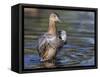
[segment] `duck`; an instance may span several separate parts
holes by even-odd
[[[45,67],[49,68],[55,66],[56,55],[59,50],[59,48],[62,48],[66,42],[67,40],[67,34],[65,30],[58,31],[57,28],[57,23],[62,21],[60,19],[60,18],[58,14],[54,12],[55,13],[51,13],[49,17],[49,23],[47,32],[46,32],[42,35],[40,36],[38,40],[38,44],[37,49],[39,54],[40,60],[44,65]]]

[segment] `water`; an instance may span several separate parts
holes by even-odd
[[[94,65],[94,50],[92,46],[92,45],[89,47],[83,47],[83,48],[78,46],[72,45],[67,45],[69,44],[65,45],[63,49],[60,51],[59,52],[57,56],[56,62],[56,66],[64,67],[65,65],[65,67],[72,66],[85,66]],[[40,68],[41,66],[40,58],[37,53],[35,54],[25,54],[24,56],[25,68],[31,69],[31,68],[35,69],[33,68]]]
[[[56,11],[59,15],[62,20],[62,23],[57,24],[58,31],[59,30],[64,30],[66,31],[68,36],[67,40],[67,44],[63,46],[63,48],[58,52],[56,60],[56,66],[58,67],[62,67],[79,66],[88,66],[93,65],[95,64],[94,57],[95,57],[94,54],[95,51],[94,50],[95,41],[94,34],[94,13],[90,12],[86,12],[68,11],[64,11],[56,10]],[[43,68],[43,66],[41,66],[40,58],[37,51],[36,47],[37,43],[37,38],[41,35],[47,31],[48,25],[48,17],[51,11],[52,12],[55,10],[37,10],[37,11],[41,11],[41,14],[30,16],[31,14],[26,14],[27,11],[25,11],[24,26],[24,68],[27,69]],[[35,14],[33,10],[33,12],[31,11],[33,15],[34,14]],[[34,11],[36,12],[36,10]]]

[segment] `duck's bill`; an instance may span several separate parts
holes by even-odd
[[[57,22],[61,22],[60,18],[58,17],[56,17]]]
[[[59,20],[58,18],[58,22],[61,22],[60,18]]]

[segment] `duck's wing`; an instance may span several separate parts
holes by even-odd
[[[67,35],[66,31],[62,30],[63,31],[58,31],[59,40],[60,38],[65,45],[67,42]]]
[[[38,44],[37,48],[39,53],[39,56],[41,57],[45,56],[43,55],[47,53],[46,52],[48,46],[48,42],[46,36],[48,35],[45,34],[41,36],[40,36],[38,40]]]
[[[43,35],[39,37],[38,42],[37,48],[39,53],[40,56],[41,54],[41,52],[42,54],[45,49],[46,45],[46,40],[45,35]]]

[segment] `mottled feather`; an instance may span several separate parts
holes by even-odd
[[[63,41],[60,37],[60,35],[58,32],[58,36],[53,35],[46,33],[45,34],[39,37],[38,42],[38,48],[39,56],[40,56],[42,61],[48,60],[54,58],[52,57],[56,55],[54,54],[56,54],[58,49],[63,46],[64,42]]]

